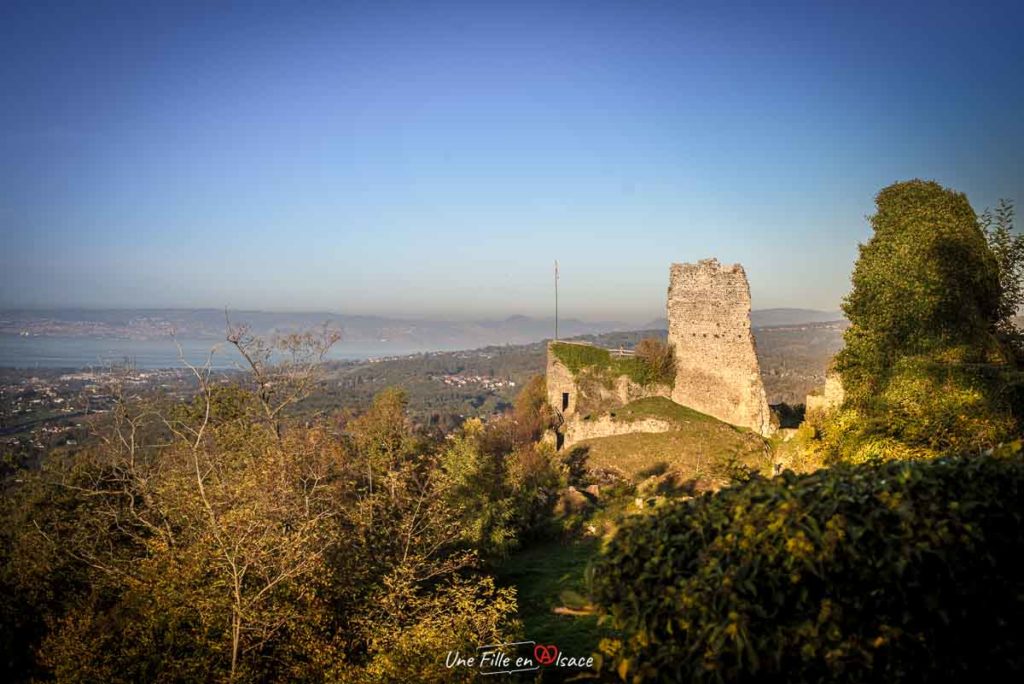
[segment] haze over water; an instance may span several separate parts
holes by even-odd
[[[21,368],[72,368],[105,367],[129,362],[137,368],[146,369],[183,367],[181,356],[192,365],[201,365],[210,360],[213,368],[221,369],[234,368],[242,361],[236,350],[226,343],[218,344],[209,340],[179,339],[180,349],[173,339],[138,340],[101,338],[0,335],[0,367]],[[375,348],[338,344],[327,355],[327,360],[353,360],[415,353],[427,350],[419,348],[379,346]],[[218,349],[211,358],[211,351],[216,345]]]

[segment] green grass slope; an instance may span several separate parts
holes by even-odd
[[[569,656],[585,656],[596,651],[598,642],[603,634],[597,623],[597,616],[593,614],[578,615],[557,613],[556,609],[563,607],[575,608],[581,597],[584,603],[589,592],[584,576],[588,564],[598,553],[599,543],[597,539],[590,538],[577,540],[547,541],[522,550],[514,554],[497,569],[500,582],[517,587],[519,606],[525,638],[540,643],[554,643]]]
[[[676,429],[663,433],[638,433],[585,440],[574,446],[588,449],[587,464],[590,468],[615,469],[634,481],[671,471],[696,479],[714,479],[727,477],[730,468],[738,464],[760,470],[766,463],[765,440],[748,430],[736,427],[662,397],[640,399],[610,412],[614,420],[627,422],[650,418],[662,419],[672,423]]]

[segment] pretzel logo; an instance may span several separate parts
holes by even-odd
[[[555,663],[559,654],[559,648],[555,645],[549,645],[537,644],[534,649],[534,657],[539,663],[546,666]]]

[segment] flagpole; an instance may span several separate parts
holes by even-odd
[[[554,276],[555,298],[555,330],[554,339],[558,341],[558,281],[559,277],[558,262],[556,259],[554,265]]]

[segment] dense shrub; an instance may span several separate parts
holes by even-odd
[[[506,471],[505,461],[480,459],[471,434],[440,445],[427,441],[409,424],[402,392],[386,390],[339,434],[328,421],[286,422],[281,433],[267,428],[257,394],[219,389],[167,412],[140,400],[119,404],[97,428],[97,437],[73,455],[48,454],[39,470],[21,473],[0,491],[0,669],[9,681],[106,682],[281,681],[380,682],[447,680],[454,675],[443,663],[444,649],[468,649],[517,637],[515,589],[497,586],[482,570],[475,544],[491,546],[503,534],[518,500],[490,502],[485,497],[495,491],[508,499],[516,482],[489,479]],[[161,439],[154,444],[136,437],[149,433]],[[160,438],[161,425],[175,436]]]
[[[786,473],[666,507],[624,526],[595,567],[594,597],[623,636],[603,643],[603,668],[629,681],[1008,681],[1024,669],[1024,578],[1017,560],[1024,538],[1024,466],[1019,442],[1003,454],[876,465],[846,465],[804,476]]]
[[[1012,397],[1014,387],[1020,383],[1020,372],[990,368],[988,373],[977,367],[939,363],[919,357],[906,357],[896,362],[885,388],[868,399],[847,403],[822,421],[821,438],[830,462],[839,461],[858,463],[874,460],[902,460],[931,458],[941,454],[976,453],[1013,438],[1018,432],[1018,420],[1006,405],[1017,402]]]
[[[998,217],[977,218],[965,195],[932,182],[916,180],[886,186],[876,197],[877,212],[870,218],[873,234],[861,248],[852,276],[853,288],[842,307],[851,324],[844,335],[844,348],[836,355],[835,368],[841,375],[846,398],[841,411],[823,421],[823,447],[830,461],[860,462],[872,459],[924,458],[988,449],[1018,433],[1024,390],[1018,356],[1021,338],[1009,321],[1024,293],[1024,240],[1012,233],[1013,208],[1002,204]]]
[[[659,382],[666,384],[674,384],[676,368],[673,348],[663,340],[649,337],[640,340],[635,347],[636,358],[647,366],[652,376]]]

